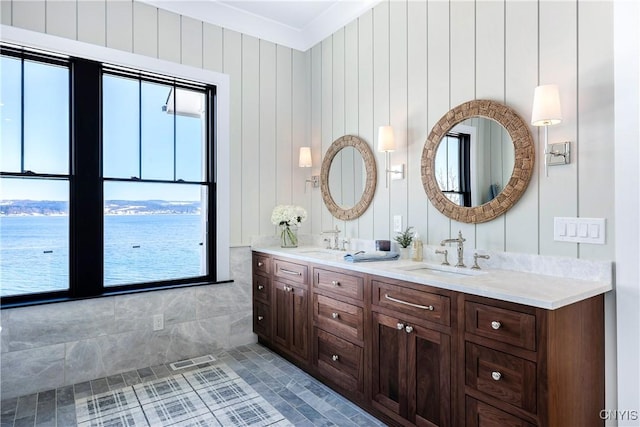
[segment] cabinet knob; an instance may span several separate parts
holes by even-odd
[[[334,362],[339,360],[339,356],[335,354],[331,356],[331,358]]]
[[[501,325],[501,322],[497,321],[492,321],[491,323],[491,327],[495,330],[496,330],[500,329]]]
[[[410,333],[413,332],[413,327],[409,325],[408,324],[405,328],[406,333]]]
[[[397,325],[396,326],[398,330],[403,330],[405,327],[406,326],[402,323],[397,323]]]
[[[493,371],[491,374],[493,380],[498,381],[501,379],[501,373],[497,371]]]
[[[264,288],[264,286],[262,285],[258,285],[257,289],[259,290],[263,290]]]
[[[257,315],[257,320],[260,321],[262,321],[264,318],[264,316],[259,315],[258,317]]]
[[[260,261],[257,263],[258,267],[262,267],[264,265],[263,262]]]
[[[335,280],[334,280],[331,282],[332,286],[336,287],[340,286],[340,282],[339,282]]]
[[[334,311],[331,315],[333,319],[338,319],[339,317],[339,313],[335,312]]]

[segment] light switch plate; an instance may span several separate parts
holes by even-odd
[[[396,232],[402,232],[402,216],[400,215],[394,215],[393,220],[393,231]]]
[[[606,222],[604,218],[587,218],[565,217],[554,217],[554,240],[558,241],[597,244],[605,244],[606,230]]]

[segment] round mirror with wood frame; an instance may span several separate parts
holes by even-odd
[[[530,130],[526,122],[511,108],[498,102],[487,100],[474,100],[462,104],[450,110],[437,122],[430,133],[423,149],[421,161],[421,175],[424,188],[432,204],[442,213],[446,216],[457,221],[468,223],[483,223],[494,219],[504,213],[516,203],[525,191],[532,175],[535,161],[535,148]],[[436,178],[435,163],[438,146],[454,126],[472,117],[483,117],[496,121],[506,129],[514,145],[514,165],[511,177],[501,192],[488,202],[478,206],[470,207],[461,206],[451,201],[441,190]]]
[[[372,150],[366,142],[357,136],[345,135],[335,140],[326,152],[322,163],[320,177],[321,192],[323,200],[327,208],[334,217],[343,220],[352,220],[357,218],[364,213],[372,201],[375,191],[377,174],[375,160]],[[352,207],[342,207],[336,202],[332,196],[329,183],[329,173],[334,159],[339,152],[346,147],[352,147],[356,149],[362,157],[366,176],[364,189],[360,198]]]

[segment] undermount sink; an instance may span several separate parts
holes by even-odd
[[[317,249],[307,249],[299,250],[298,253],[308,255],[335,255],[344,254],[348,252],[338,250],[328,249],[321,249],[315,248]]]
[[[469,269],[470,268],[461,268],[441,265],[423,264],[419,264],[397,268],[400,270],[418,274],[447,276],[449,277],[472,276],[476,276],[486,274],[485,271]]]

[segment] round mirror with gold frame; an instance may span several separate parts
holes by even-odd
[[[350,135],[345,135],[334,141],[327,151],[322,162],[320,177],[321,193],[326,207],[334,217],[343,220],[354,220],[364,213],[372,201],[375,191],[377,174],[374,155],[371,149],[365,141],[358,137]]]
[[[535,150],[531,133],[527,124],[512,108],[497,102],[488,100],[474,100],[462,104],[447,112],[436,124],[429,135],[422,152],[421,173],[424,188],[433,205],[446,216],[457,221],[468,223],[483,223],[494,219],[504,213],[516,203],[525,191],[532,175],[535,161]],[[464,141],[458,130],[475,117],[498,123],[505,132],[493,131],[494,135],[499,135],[504,153],[509,153],[504,160],[505,184],[493,183],[480,190],[473,183],[473,177],[465,178],[473,167],[473,163],[481,155],[480,137],[475,141]],[[452,155],[443,152],[445,145],[452,145]],[[442,158],[447,158],[444,173],[438,164],[443,162]],[[443,174],[453,174],[454,178],[442,178]],[[495,145],[496,141],[483,143],[487,145]],[[486,125],[487,130],[497,127]],[[482,191],[482,195],[474,194]],[[476,175],[482,176],[485,172]],[[472,204],[471,200],[477,201]]]

